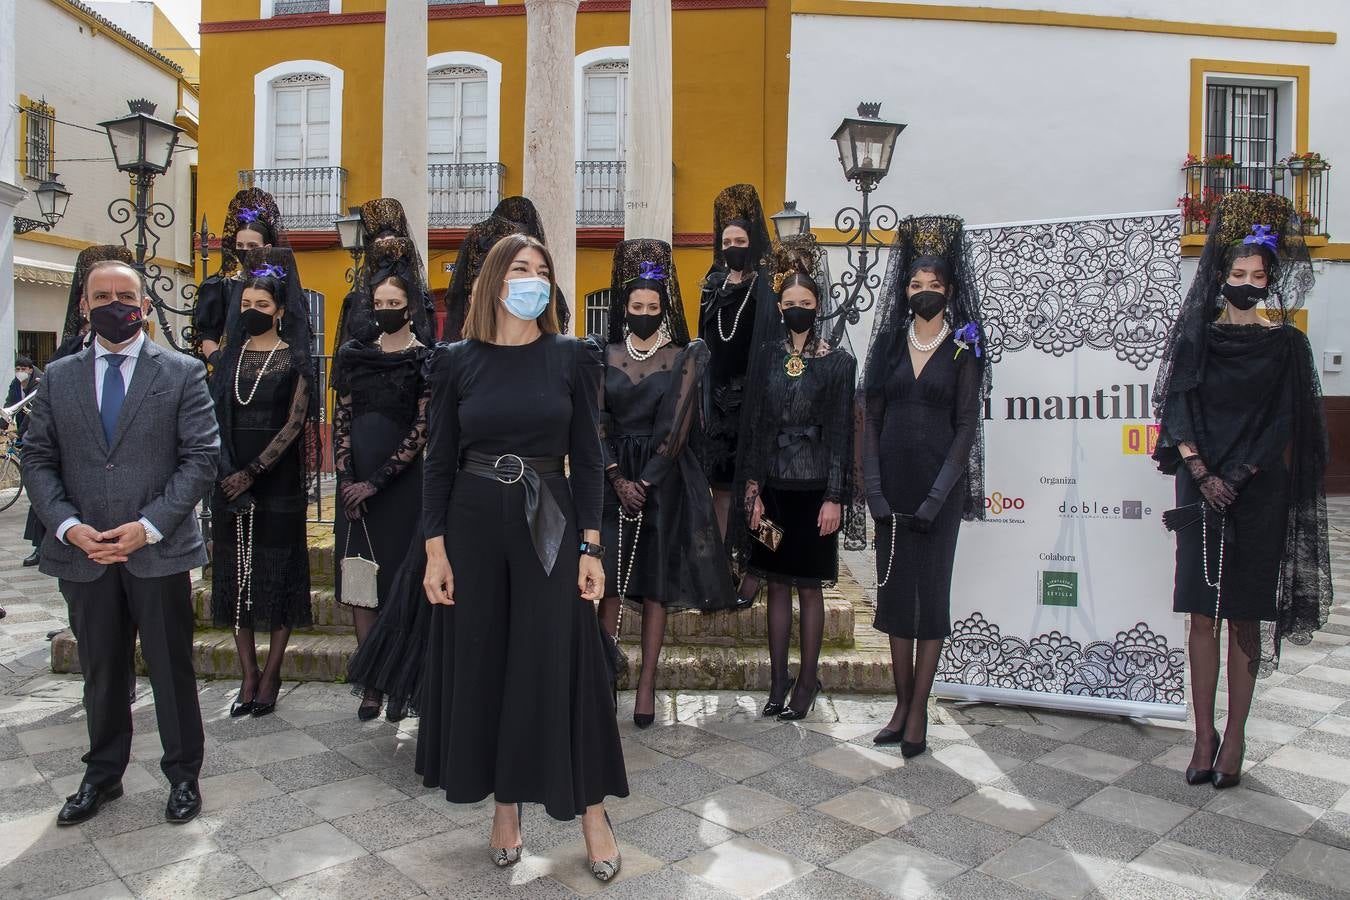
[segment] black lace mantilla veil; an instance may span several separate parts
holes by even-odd
[[[241,273],[243,262],[235,246],[238,231],[253,228],[266,235],[270,230],[272,247],[286,247],[287,241],[279,208],[273,196],[260,188],[246,188],[237,192],[229,202],[220,237],[220,266],[198,286],[191,330],[187,337],[194,349],[199,350],[202,339],[211,339],[222,344],[238,314],[237,276]]]
[[[80,349],[87,332],[87,318],[81,309],[81,299],[90,268],[99,261],[116,260],[132,266],[134,258],[130,250],[122,245],[94,245],[81,250],[77,257],[68,298],[68,303],[60,345],[50,358],[49,362],[74,353]]]
[[[288,248],[273,248],[248,251],[242,264],[245,275],[264,273],[277,277],[282,286],[284,309],[279,333],[288,348],[289,365],[299,376],[287,429],[299,427],[300,459],[307,492],[322,468],[322,445],[320,429],[322,406],[313,348],[314,338],[307,298],[303,290],[293,254]],[[236,371],[239,367],[246,336],[236,315],[225,343],[221,361],[212,373],[211,390],[222,435],[231,434],[233,426],[233,396]],[[227,476],[246,467],[252,461],[231,459],[229,439],[221,439],[220,477]],[[246,493],[229,506],[234,509],[246,507],[251,501]]]
[[[776,298],[769,282],[772,245],[761,203],[755,188],[749,184],[736,184],[723,189],[714,200],[713,245],[713,263],[706,276],[703,287],[705,299],[709,291],[719,290],[726,279],[728,271],[721,244],[723,230],[730,224],[741,224],[748,231],[751,263],[758,276],[754,287],[756,309],[752,335],[752,347],[757,347],[766,340],[777,335],[780,317],[776,307]]]
[[[441,339],[446,342],[459,341],[467,317],[472,285],[488,253],[499,239],[510,234],[525,233],[548,246],[542,222],[532,201],[522,196],[512,196],[500,200],[490,217],[471,226],[458,251],[450,284],[446,294],[446,314]],[[562,334],[570,334],[571,317],[566,299],[559,291],[556,306],[559,330]]]
[[[1204,382],[1210,335],[1224,307],[1219,288],[1225,282],[1233,248],[1249,237],[1267,231],[1275,236],[1275,265],[1264,304],[1266,317],[1282,327],[1267,339],[1285,338],[1290,389],[1271,396],[1292,398],[1293,410],[1281,411],[1292,423],[1291,434],[1274,434],[1262,425],[1275,420],[1274,410],[1253,415],[1251,433],[1239,440],[1245,454],[1284,454],[1288,460],[1288,517],[1276,602],[1276,621],[1262,623],[1259,656],[1253,655],[1259,675],[1276,669],[1283,640],[1304,646],[1326,622],[1333,599],[1323,478],[1328,460],[1327,433],[1319,380],[1307,337],[1294,326],[1294,313],[1301,307],[1315,280],[1296,210],[1287,199],[1267,192],[1240,191],[1225,195],[1217,205],[1195,275],[1164,352],[1154,392],[1154,414],[1163,427],[1154,457],[1163,473],[1174,474],[1180,462],[1179,443],[1194,443],[1204,459],[1207,432],[1189,412],[1191,394]]]
[[[679,346],[687,345],[690,339],[671,247],[666,242],[656,239],[629,239],[621,242],[615,249],[612,267],[610,300],[607,332],[603,339],[606,344],[621,344],[626,337],[624,328],[626,309],[625,285],[636,279],[650,266],[659,269],[666,285],[666,295],[663,299],[664,326],[672,344]]]
[[[770,248],[766,268],[773,318],[767,338],[757,346],[748,369],[727,538],[727,547],[737,581],[746,573],[754,540],[744,511],[748,482],[766,483],[772,460],[780,441],[780,429],[763,427],[765,417],[789,404],[785,377],[777,377],[785,361],[787,332],[776,304],[785,279],[794,274],[807,274],[816,284],[818,305],[817,324],[801,353],[809,370],[813,365],[831,373],[830,383],[839,385],[839,396],[796,392],[794,403],[811,405],[802,411],[805,420],[821,422],[820,442],[827,448],[832,459],[825,473],[825,497],[841,503],[841,533],[847,550],[865,547],[866,507],[860,488],[855,405],[856,360],[840,312],[830,294],[825,265],[825,251],[810,234],[794,236]]]
[[[925,256],[941,258],[946,264],[954,282],[945,315],[954,333],[973,323],[979,334],[979,347],[985,346],[985,334],[980,315],[980,304],[962,218],[950,215],[909,216],[898,223],[880,290],[863,378],[864,401],[875,392],[882,390],[902,352],[912,317],[905,295],[909,270],[914,261]],[[963,518],[968,521],[984,519],[984,469],[985,449],[983,419],[981,415],[971,448],[967,470],[967,494],[963,503]],[[980,400],[982,404],[989,398],[992,387],[992,369],[987,356],[980,356],[981,368]]]

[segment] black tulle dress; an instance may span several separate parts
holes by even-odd
[[[624,588],[627,600],[657,599],[669,609],[721,610],[735,605],[732,580],[712,507],[708,484],[690,442],[697,434],[702,381],[709,355],[705,342],[696,339],[683,347],[667,344],[646,360],[633,360],[622,342],[606,347],[601,412],[601,434],[606,466],[617,465],[624,479],[649,483],[640,523],[625,520],[620,543],[620,506],[613,489],[606,483],[601,542],[609,549],[604,559],[607,593],[616,597]]]
[[[729,284],[725,269],[714,268],[705,279],[701,298],[700,337],[707,343],[710,357],[705,386],[707,416],[703,446],[704,466],[707,479],[714,488],[730,489],[734,478],[747,370],[754,345],[754,333],[758,303],[763,301],[760,275]]]
[[[426,405],[429,393],[421,370],[428,351],[420,346],[397,352],[385,352],[376,344],[351,341],[341,348],[343,385],[339,385],[334,411],[334,458],[339,484],[369,482],[378,492],[365,502],[364,527],[358,522],[349,522],[340,505],[334,517],[335,549],[339,558],[356,554],[378,562],[378,595],[382,607],[390,596],[394,576],[413,542],[420,534],[419,521],[422,487],[422,450],[426,442]],[[335,596],[342,603],[341,581],[339,577]]]
[[[551,817],[569,820],[608,796],[627,796],[628,789],[600,623],[592,603],[579,597],[579,532],[601,527],[604,476],[597,405],[602,360],[590,343],[547,334],[526,346],[501,346],[470,339],[439,348],[430,367],[429,439],[424,467],[423,528],[428,537],[443,537],[454,579],[454,605],[431,606],[415,768],[426,786],[441,788],[450,802],[475,803],[492,794],[499,803],[540,802]],[[526,518],[526,480],[511,483],[463,470],[461,456],[469,453],[567,459],[568,475],[540,475],[537,489],[549,492],[566,520],[553,565],[546,569]]]
[[[954,339],[949,336],[931,355],[916,381],[908,340],[883,389],[867,397],[863,458],[864,472],[879,471],[881,492],[892,513],[912,516],[928,496],[945,462],[966,464],[979,426],[981,373],[973,352],[964,351],[958,356]],[[873,627],[894,637],[923,640],[941,639],[951,633],[950,592],[957,541],[967,494],[965,473],[949,492],[927,534],[914,531],[901,521],[894,534],[894,561],[890,559],[895,518],[881,520],[877,526],[877,604]]]
[[[751,389],[737,484],[754,484],[767,517],[784,532],[776,552],[759,541],[739,539],[740,527],[729,529],[729,544],[748,549],[748,572],[768,580],[808,588],[832,585],[838,581],[838,543],[844,513],[852,501],[853,438],[856,362],[848,351],[819,348],[806,356],[804,373],[797,377],[788,376],[783,365],[787,345],[780,339],[761,345],[751,370],[766,382]],[[841,527],[828,535],[821,536],[818,519],[823,502],[841,504]],[[733,513],[744,520],[743,487],[733,499]]]
[[[221,387],[228,399],[218,402],[218,417],[221,421],[222,478],[256,461],[265,471],[256,477],[246,496],[252,499],[253,515],[242,519],[247,524],[241,536],[240,518],[231,511],[247,505],[243,497],[229,504],[217,484],[212,495],[212,608],[215,625],[269,631],[285,627],[304,627],[312,624],[309,559],[306,537],[307,500],[299,439],[304,429],[310,393],[307,380],[291,366],[289,349],[279,349],[268,362],[267,352],[243,350],[239,366],[239,391],[248,403],[242,405],[234,395],[234,381]],[[246,602],[235,618],[239,595],[240,536],[251,549],[251,609]]]

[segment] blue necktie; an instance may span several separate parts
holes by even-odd
[[[125,384],[120,368],[126,357],[120,354],[108,354],[102,357],[107,364],[103,381],[100,415],[106,440],[111,450],[119,416],[125,399]]]

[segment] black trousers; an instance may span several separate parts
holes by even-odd
[[[67,602],[72,631],[76,637],[85,686],[84,700],[90,740],[85,781],[102,788],[118,783],[129,762],[133,730],[127,679],[133,666],[137,631],[149,670],[163,750],[161,769],[171,784],[197,780],[203,760],[204,738],[192,657],[193,621],[190,574],[186,572],[158,578],[137,578],[122,565],[114,563],[94,582],[59,581],[59,587]]]

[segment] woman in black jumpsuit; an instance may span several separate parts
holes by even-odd
[[[592,346],[557,334],[550,261],[544,246],[528,236],[510,235],[498,241],[483,263],[462,341],[440,349],[430,368],[429,444],[424,469],[423,519],[427,557],[425,589],[435,608],[431,617],[416,765],[427,786],[442,788],[450,802],[475,803],[492,794],[497,802],[490,848],[498,866],[518,861],[522,842],[518,803],[541,803],[552,817],[565,820],[582,814],[592,873],[605,882],[619,870],[618,849],[603,806],[604,797],[628,794],[601,629],[592,604],[604,595],[603,548],[598,544],[604,467],[598,431],[599,360]]]

